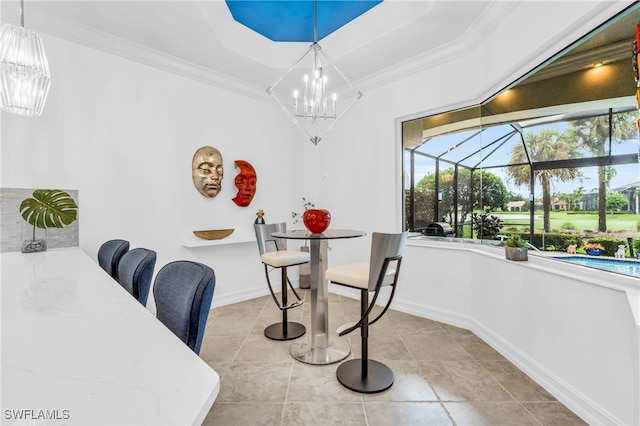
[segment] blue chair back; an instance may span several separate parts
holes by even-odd
[[[143,305],[146,306],[148,296],[157,256],[155,251],[143,248],[135,248],[125,253],[120,260],[118,267],[118,282]]]
[[[118,265],[121,258],[129,249],[130,245],[128,241],[120,239],[114,239],[105,242],[99,249],[97,257],[98,259],[99,266],[115,279],[117,279]]]
[[[216,282],[214,270],[208,266],[192,261],[181,260],[169,263],[159,270],[155,278],[153,292],[156,304],[157,318],[197,354],[199,354],[214,291]]]

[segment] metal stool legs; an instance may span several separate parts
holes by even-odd
[[[363,317],[361,321],[361,359],[355,359],[344,362],[338,368],[336,373],[338,381],[344,386],[352,391],[369,394],[381,392],[391,387],[394,381],[394,376],[392,370],[384,364],[377,361],[368,359],[368,338],[369,320],[367,311],[369,310],[368,301],[368,290],[361,290],[361,313]]]
[[[265,273],[267,276],[267,280],[272,297],[282,312],[282,322],[273,324],[265,328],[264,335],[268,338],[282,341],[295,339],[305,334],[306,328],[302,324],[295,322],[289,322],[287,318],[287,311],[302,304],[301,300],[293,288],[292,289],[298,298],[298,300],[290,305],[288,304],[287,297],[288,290],[287,286],[288,282],[287,267],[281,268],[281,289],[282,301],[279,302],[272,289],[269,279],[267,265],[265,265]]]

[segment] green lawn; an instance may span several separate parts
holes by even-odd
[[[557,231],[566,229],[565,224],[569,223],[573,226],[572,230],[579,231],[596,231],[598,227],[598,215],[594,212],[583,212],[569,213],[561,211],[555,211],[551,213],[550,221],[552,230]],[[640,215],[636,214],[607,214],[607,230],[614,232],[618,231],[639,232],[638,227],[640,223]],[[496,212],[492,214],[499,215],[506,226],[512,225],[516,225],[520,227],[529,226],[528,212]],[[535,211],[534,227],[536,231],[543,228],[543,211]]]

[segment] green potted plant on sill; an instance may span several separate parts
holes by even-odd
[[[527,248],[528,241],[524,239],[518,234],[512,234],[504,241],[505,249],[505,256],[507,260],[518,261],[528,261],[528,246]]]
[[[33,191],[33,197],[23,200],[19,207],[19,211],[26,222],[33,227],[30,230],[31,238],[24,239],[21,251],[24,253],[29,253],[43,251],[47,250],[46,237],[46,230],[49,228],[61,228],[74,222],[77,218],[77,214],[78,206],[71,196],[66,192],[55,189],[41,189]],[[38,229],[44,230],[44,236],[37,236],[36,231]]]

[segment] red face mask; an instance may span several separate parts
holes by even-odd
[[[257,178],[255,170],[251,164],[243,160],[236,160],[234,165],[239,169],[239,173],[235,178],[235,186],[237,187],[238,191],[237,195],[232,199],[237,206],[241,207],[247,207],[251,202],[255,194],[257,181]]]

